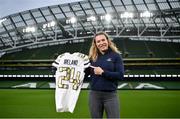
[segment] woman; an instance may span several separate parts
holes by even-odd
[[[102,118],[104,110],[105,110],[107,118],[118,118],[120,117],[120,113],[117,92],[118,81],[122,80],[123,78],[124,72],[124,68],[122,59],[120,53],[113,42],[110,40],[107,34],[103,32],[99,32],[94,36],[91,47],[89,51],[89,57],[91,61],[91,67],[89,71],[87,69],[86,73],[86,75],[90,73],[90,86],[89,101],[90,113],[92,118]]]

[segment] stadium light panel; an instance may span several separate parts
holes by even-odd
[[[73,24],[77,22],[77,19],[74,17],[73,16],[70,20],[71,23]]]
[[[56,24],[56,22],[55,21],[51,21],[49,25],[50,27],[54,27]]]
[[[35,27],[28,27],[24,29],[23,30],[24,33],[35,32],[36,31]]]
[[[110,22],[112,18],[110,14],[106,14],[105,16],[105,20],[109,22],[109,20]]]
[[[128,32],[131,30],[128,28],[125,30]]]
[[[51,21],[51,22],[44,24],[43,25],[43,29],[50,28],[50,27],[54,27],[56,24],[56,22],[55,21]]]
[[[43,29],[46,29],[47,28],[47,24],[43,24]]]
[[[69,23],[73,24],[77,22],[77,19],[74,17],[69,18],[71,19],[66,20],[66,24],[71,24]]]
[[[6,18],[2,18],[4,19],[0,19],[0,24],[8,19]]]
[[[151,13],[152,12],[146,11],[142,13],[140,13],[140,17],[143,17],[148,18],[152,17],[153,14]]]
[[[134,13],[126,12],[122,14],[121,13],[121,18],[133,18],[134,15],[132,14]]]
[[[87,18],[87,21],[96,21],[96,17],[95,16],[91,16]]]
[[[105,15],[100,17],[102,21],[103,20],[107,20],[105,21],[110,22],[112,18],[113,17],[109,14],[107,14]]]

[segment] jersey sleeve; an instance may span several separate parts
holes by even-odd
[[[90,61],[87,55],[79,52],[74,53],[78,55],[78,57],[80,57],[83,62],[84,68],[86,68],[90,66]]]
[[[87,55],[86,56],[84,59],[84,67],[87,68],[90,66],[90,61]]]
[[[61,58],[67,53],[62,53],[64,54],[59,55],[52,64],[52,66],[56,67],[57,68],[61,60]]]

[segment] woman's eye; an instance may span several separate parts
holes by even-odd
[[[100,41],[97,41],[97,43],[100,43]]]

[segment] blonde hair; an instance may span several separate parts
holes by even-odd
[[[95,35],[93,38],[91,46],[89,52],[89,58],[94,61],[96,61],[96,60],[98,56],[98,49],[95,42],[97,36],[102,35],[104,35],[106,38],[107,39],[109,48],[113,51],[120,54],[120,52],[116,46],[110,39],[108,35],[104,32],[99,32],[96,34]]]

